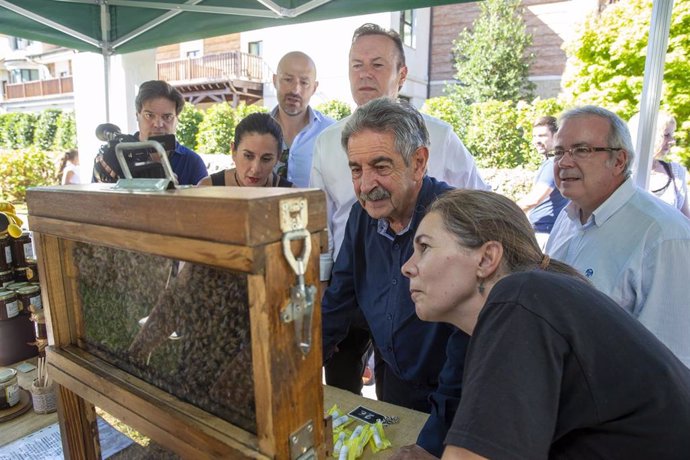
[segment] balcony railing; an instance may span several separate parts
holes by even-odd
[[[237,51],[219,53],[207,55],[202,57],[171,60],[158,63],[158,78],[169,82],[196,81],[213,81],[238,79],[256,81],[263,81],[263,62],[261,57]]]
[[[57,78],[20,83],[6,85],[6,93],[5,98],[8,100],[35,97],[40,97],[54,95],[73,93],[73,81],[72,76],[66,76]]]

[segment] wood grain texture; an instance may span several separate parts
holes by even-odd
[[[225,458],[267,458],[257,451],[257,444],[255,436],[211,415],[192,405],[181,401],[165,392],[75,347],[68,347],[61,349],[49,349],[50,370],[56,382],[71,389],[82,398],[90,401],[123,422],[184,458],[204,459]]]
[[[249,277],[249,293],[257,423],[259,445],[262,452],[277,458],[289,458],[289,436],[311,420],[315,426],[314,438],[317,445],[319,458],[325,457],[323,420],[323,392],[321,384],[322,352],[321,347],[321,324],[320,293],[316,295],[312,324],[312,345],[310,353],[304,357],[296,344],[294,323],[283,323],[279,314],[288,303],[290,294],[289,289],[296,281],[296,277],[284,259],[281,243],[266,246],[266,276],[262,277],[257,275]],[[312,250],[307,268],[306,283],[318,286],[319,241],[321,237],[318,233],[312,235]]]
[[[256,273],[263,268],[262,252],[256,249],[244,246],[225,244],[175,236],[163,235],[133,230],[118,229],[105,226],[66,221],[51,218],[39,217],[31,217],[31,227],[33,231],[69,239],[78,239],[79,241],[156,255],[225,268],[238,271]]]
[[[308,230],[312,233],[326,228],[326,206],[324,192],[314,189],[267,188],[257,187],[202,187],[154,193],[115,191],[110,184],[89,184],[82,185],[32,188],[27,191],[27,202],[29,213],[29,222],[33,226],[33,217],[44,217],[116,228],[140,231],[162,235],[183,237],[253,247],[279,240],[282,234],[280,229],[278,207],[281,199],[303,197],[308,199]]]

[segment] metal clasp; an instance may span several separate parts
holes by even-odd
[[[310,352],[312,338],[311,332],[314,298],[316,294],[316,287],[312,285],[307,286],[304,279],[311,251],[311,236],[306,227],[308,222],[307,201],[303,198],[280,200],[280,215],[281,229],[284,233],[282,239],[283,252],[286,260],[296,275],[296,284],[291,288],[290,299],[287,305],[281,312],[281,318],[284,323],[294,322],[295,336],[297,344],[304,356]],[[303,244],[301,254],[297,257],[292,253],[291,241],[302,240]]]

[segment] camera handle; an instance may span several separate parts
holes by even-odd
[[[119,179],[116,188],[140,190],[164,190],[176,186],[176,181],[166,152],[158,141],[152,140],[140,142],[120,142],[115,147],[115,155],[126,179]],[[133,178],[128,164],[125,158],[125,152],[129,150],[137,150],[147,148],[154,148],[158,154],[166,177],[155,179]]]

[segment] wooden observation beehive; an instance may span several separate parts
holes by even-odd
[[[58,384],[58,412],[66,458],[98,458],[100,452],[94,406],[101,408],[184,458],[323,458],[325,454],[323,412],[320,295],[315,291],[318,284],[318,250],[326,220],[324,193],[315,190],[214,187],[155,192],[119,191],[111,185],[89,185],[30,189],[27,195],[29,221],[39,262],[41,285],[47,312],[49,373]]]

